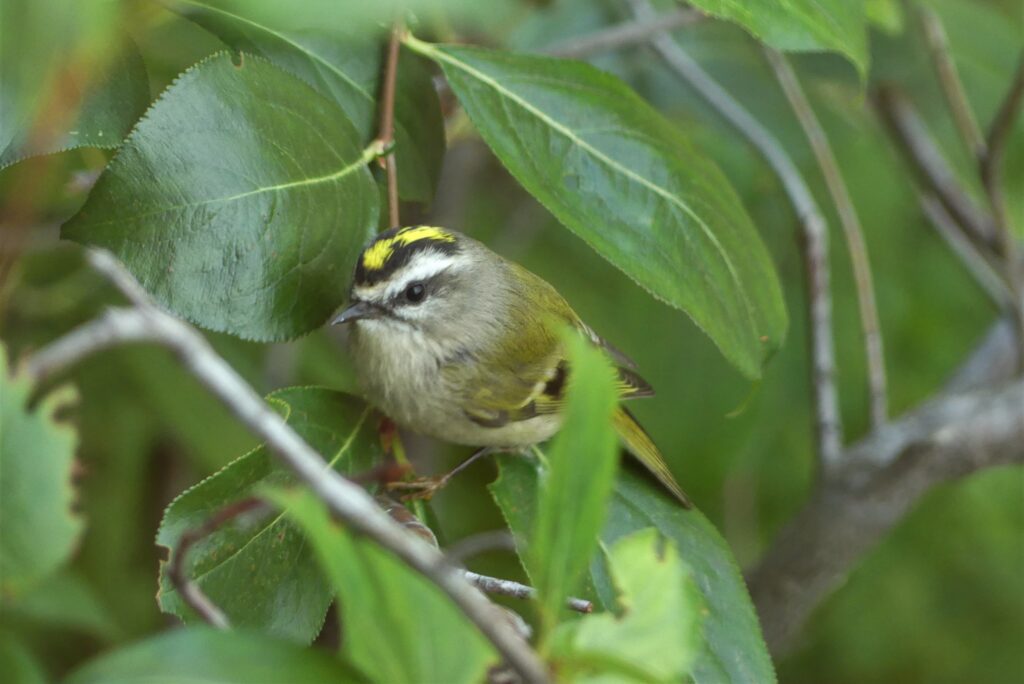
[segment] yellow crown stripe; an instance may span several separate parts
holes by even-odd
[[[365,252],[362,259],[363,267],[367,270],[381,270],[393,255],[398,247],[405,246],[421,240],[428,240],[451,243],[456,241],[455,237],[439,228],[428,226],[416,226],[402,229],[392,237],[379,240],[369,247]]]

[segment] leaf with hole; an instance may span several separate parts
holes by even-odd
[[[57,413],[76,401],[77,395],[71,387],[59,389],[45,396],[33,406],[29,403],[35,387],[27,376],[9,371],[5,347],[0,343],[0,593],[8,599],[24,593],[56,571],[71,556],[82,530],[82,519],[72,511],[75,494],[72,484],[72,467],[77,440],[75,429],[57,420]]]
[[[236,66],[227,54],[217,54],[182,74],[158,100],[126,140],[97,183],[84,207],[63,228],[62,237],[112,250],[155,297],[171,311],[207,328],[261,341],[292,338],[320,326],[344,300],[357,253],[376,228],[380,196],[366,165],[374,154],[362,148],[359,135],[340,108],[294,76],[260,58],[247,56]]]
[[[332,598],[332,589],[316,565],[313,551],[301,532],[280,513],[254,512],[229,522],[193,546],[186,560],[185,575],[193,580],[226,615],[233,625],[256,628],[274,635],[308,643],[318,634]],[[267,486],[285,487],[296,483],[296,478],[264,447],[256,448],[181,495],[167,508],[157,536],[157,543],[171,550],[171,559],[161,565],[159,604],[163,611],[178,615],[189,624],[197,619],[178,594],[169,576],[169,565],[184,533],[197,528],[228,505],[258,494]],[[371,409],[355,397],[320,388],[290,388],[270,394],[267,400],[284,415],[290,426],[339,471],[349,475],[367,470],[382,456]]]
[[[258,12],[251,16],[246,13],[246,6],[215,0],[178,0],[172,6],[186,17],[216,35],[234,50],[262,56],[298,77],[338,105],[352,121],[364,146],[378,135],[378,100],[383,62],[380,36],[370,32],[359,34],[336,25],[322,25],[314,29],[298,30],[279,27]],[[431,75],[420,57],[404,50],[400,57],[397,76],[395,110],[395,155],[398,171],[400,196],[406,200],[431,201],[435,192],[445,148],[444,124]]]
[[[486,668],[498,660],[494,650],[467,618],[438,588],[374,542],[354,536],[331,519],[324,504],[308,491],[278,492],[271,497],[305,533],[337,595],[343,635],[341,654],[377,682],[436,682],[473,684],[485,680]]]
[[[553,640],[553,657],[561,662],[560,671],[578,671],[582,674],[611,675],[615,674],[650,682],[677,682],[689,672],[700,649],[701,637],[700,622],[701,598],[689,569],[679,556],[675,543],[670,539],[663,540],[654,528],[646,528],[621,538],[607,551],[605,561],[617,592],[616,611],[593,614],[560,624]]]
[[[410,38],[407,44],[441,64],[451,86],[486,142],[521,184],[574,233],[657,298],[686,312],[748,378],[759,378],[763,362],[781,345],[786,329],[786,315],[779,284],[769,256],[733,188],[714,164],[692,146],[679,130],[618,79],[583,63],[465,47],[432,45]]]
[[[607,520],[600,537],[605,546],[612,547],[620,539],[640,530],[653,527],[664,537],[674,543],[680,556],[690,568],[707,610],[703,620],[704,641],[691,672],[694,681],[762,684],[775,681],[775,675],[752,603],[728,546],[711,523],[698,510],[686,510],[648,478],[622,468],[610,502]],[[489,488],[513,532],[528,543],[536,514],[536,497],[543,474],[540,464],[524,458],[504,456],[499,459],[500,477]],[[602,610],[617,611],[617,589],[602,559],[596,556],[591,562],[583,593]],[[520,549],[520,557],[528,556],[528,549]]]

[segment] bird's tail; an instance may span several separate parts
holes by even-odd
[[[627,409],[619,406],[614,416],[614,424],[617,432],[626,450],[648,469],[660,483],[674,495],[686,509],[692,508],[692,503],[676,481],[670,471],[660,451],[648,434]]]

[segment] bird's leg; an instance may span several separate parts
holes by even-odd
[[[488,455],[501,451],[501,448],[489,447],[482,447],[450,471],[440,476],[423,477],[407,482],[399,481],[386,484],[389,491],[399,491],[407,492],[401,496],[403,500],[420,499],[430,499],[433,495],[447,484],[451,478],[478,460]]]

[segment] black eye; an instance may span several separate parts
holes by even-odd
[[[408,286],[405,291],[405,297],[408,302],[415,304],[422,302],[426,295],[426,291],[425,286],[421,283],[413,283]]]

